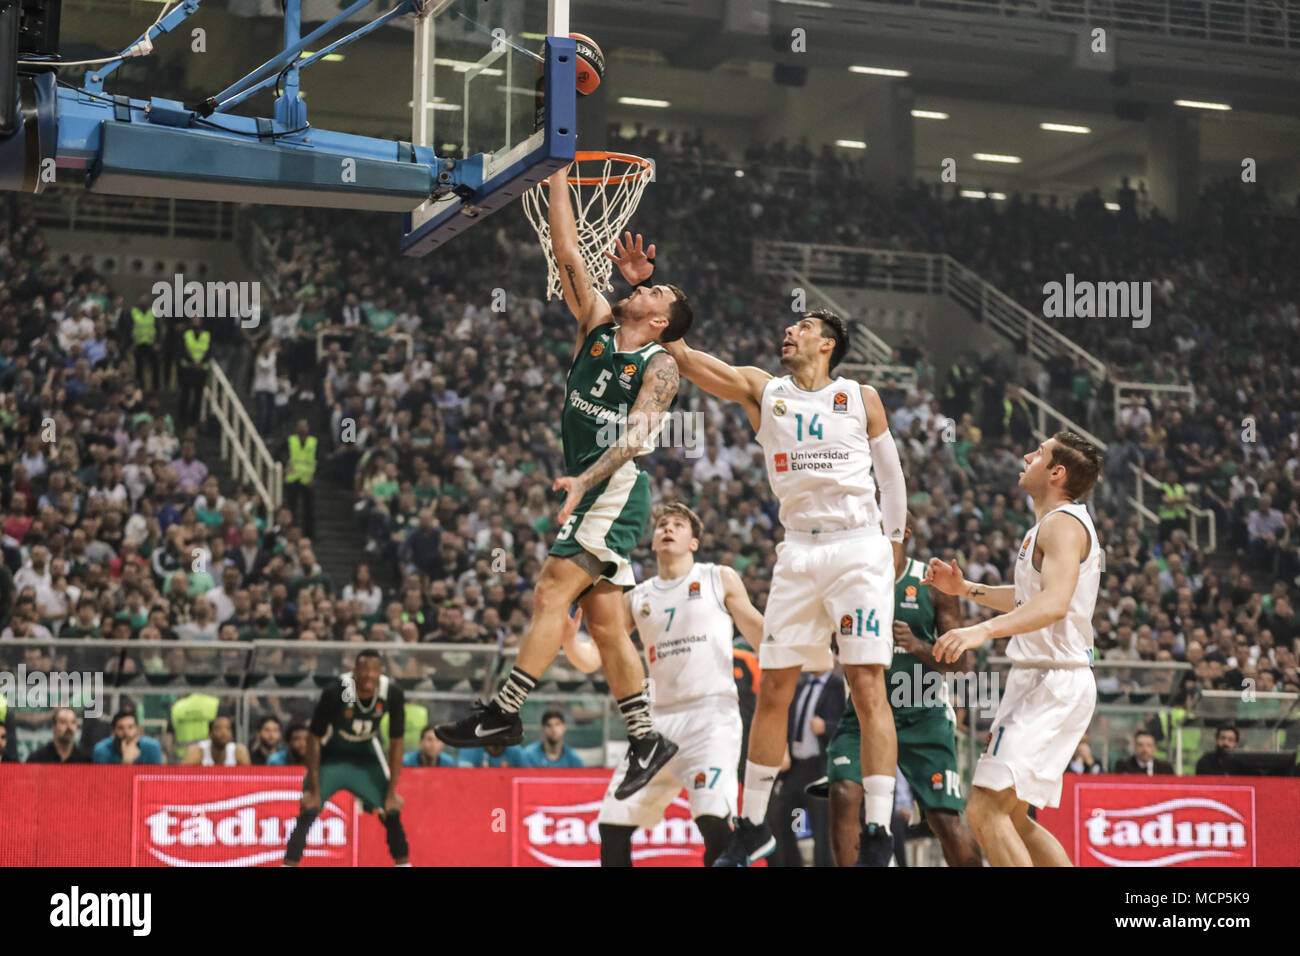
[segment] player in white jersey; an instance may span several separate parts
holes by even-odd
[[[638,632],[647,657],[652,701],[657,727],[680,746],[678,752],[647,785],[624,801],[614,797],[623,774],[615,773],[599,814],[602,866],[632,866],[632,837],[638,827],[651,828],[663,818],[664,811],[685,787],[693,817],[705,842],[704,864],[709,867],[726,846],[731,834],[730,820],[738,808],[738,766],[743,732],[733,667],[732,642],[736,628],[753,644],[762,640],[763,618],[751,602],[738,573],[733,568],[694,561],[702,529],[700,519],[684,504],[670,502],[654,512],[652,546],[658,560],[658,574],[625,594],[626,630]],[[567,657],[580,669],[588,673],[601,665],[595,645],[576,642],[577,618],[573,619],[564,646]]]
[[[765,819],[770,795],[785,751],[788,713],[800,670],[823,671],[831,668],[833,637],[863,730],[861,752],[865,798],[864,857],[870,865],[887,866],[893,848],[890,834],[897,752],[896,735],[883,674],[891,661],[895,557],[901,564],[906,506],[905,482],[882,402],[874,388],[830,374],[849,348],[845,323],[832,312],[817,309],[785,329],[779,360],[789,374],[778,379],[756,367],[733,367],[680,341],[665,345],[685,377],[710,394],[742,405],[762,447],[785,538],[778,548],[759,656],[762,673],[751,731],[742,810],[729,847],[715,866],[746,866],[771,853],[776,845]]]
[[[1059,432],[1027,454],[1018,485],[1033,499],[1037,522],[1024,538],[1016,563],[1013,586],[987,587],[966,581],[957,566],[932,558],[925,581],[943,592],[969,598],[1002,614],[976,625],[950,630],[933,646],[936,660],[956,661],[966,651],[998,638],[1011,637],[1006,653],[1013,663],[986,748],[975,770],[966,814],[977,839],[993,866],[1070,866],[1070,859],[1056,839],[1029,816],[1028,807],[1058,807],[1063,774],[1093,715],[1097,689],[1091,669],[1093,657],[1093,617],[1101,570],[1101,552],[1093,523],[1082,501],[1094,487],[1102,462],[1097,448],[1075,432]]]

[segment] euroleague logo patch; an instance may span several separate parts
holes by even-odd
[[[697,582],[691,582],[688,588],[688,599],[697,599],[701,598],[701,587],[700,582],[696,581]]]
[[[843,615],[840,620],[840,635],[851,635],[853,627],[853,618],[849,615]]]
[[[632,381],[632,376],[637,372],[637,366],[631,362],[623,366],[619,379],[620,385],[626,388],[630,388]]]
[[[837,413],[847,413],[848,395],[844,392],[837,392],[833,398],[833,411]]]
[[[931,785],[933,790],[941,790],[943,787],[943,775],[939,771],[931,775]]]

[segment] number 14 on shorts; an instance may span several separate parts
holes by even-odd
[[[880,632],[879,622],[874,609],[867,610],[864,617],[864,609],[855,608],[852,613],[843,615],[840,621],[840,636],[865,636],[869,634],[878,636]]]

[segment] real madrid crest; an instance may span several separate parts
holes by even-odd
[[[648,617],[651,612],[651,608],[649,602],[645,601],[642,605],[640,609],[640,614],[644,617]]]
[[[784,416],[787,410],[785,402],[782,400],[777,400],[773,406],[773,414],[777,416]]]

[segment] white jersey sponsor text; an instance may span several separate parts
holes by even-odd
[[[653,705],[657,711],[695,703],[707,698],[726,698],[733,702],[738,701],[732,655],[734,624],[726,608],[720,566],[696,562],[688,573],[674,580],[664,580],[657,576],[641,583],[630,592],[630,606],[649,664],[649,674],[654,690]]]
[[[795,385],[789,375],[767,381],[762,393],[760,426],[755,437],[763,449],[770,486],[780,504],[779,519],[787,530],[825,532],[867,527],[879,530],[881,523],[867,432],[867,419],[859,382],[839,377],[817,391],[806,391]]]

